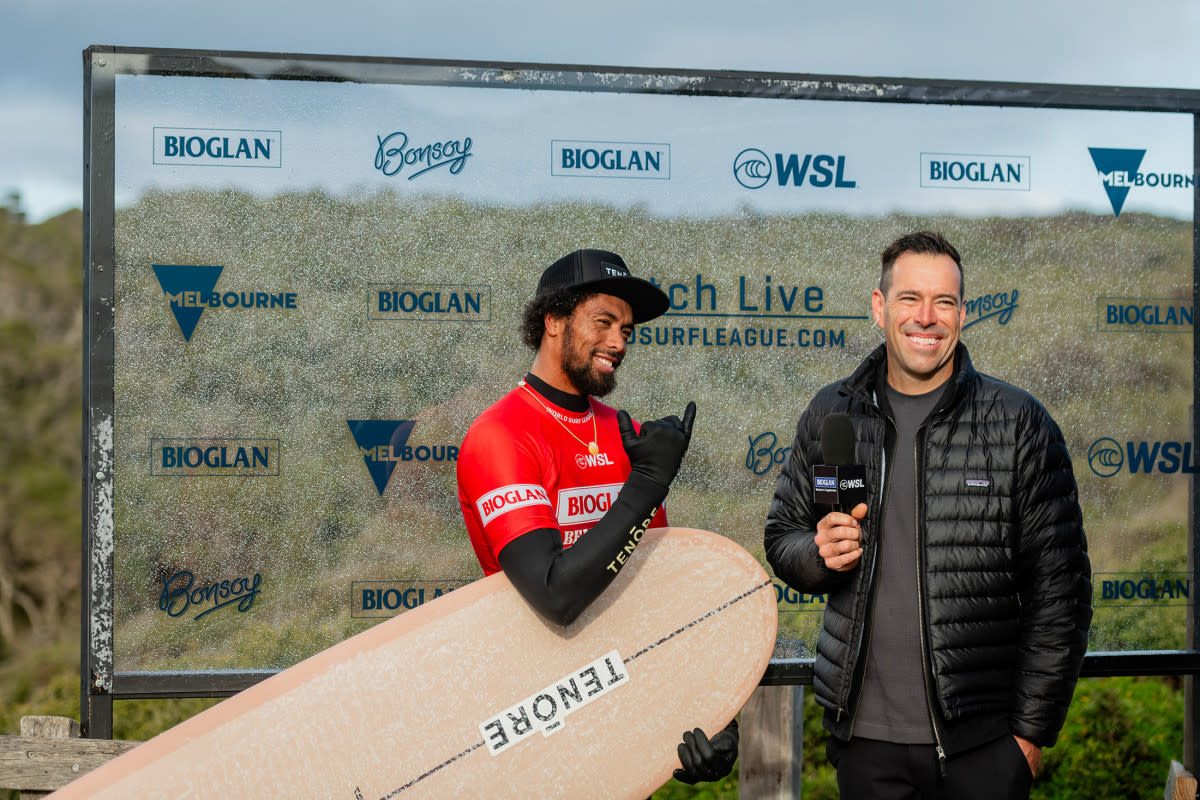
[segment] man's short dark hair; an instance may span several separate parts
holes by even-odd
[[[959,253],[940,232],[924,231],[917,231],[902,236],[889,245],[881,254],[882,266],[879,289],[885,298],[890,287],[893,267],[897,259],[905,253],[913,253],[931,255],[946,255],[953,259],[958,267],[960,278],[960,300],[964,298],[964,283],[962,262]]]
[[[556,317],[565,318],[570,317],[578,305],[598,293],[591,291],[571,288],[567,288],[536,297],[525,306],[522,324],[522,339],[525,345],[535,352],[539,349],[545,330],[545,316],[549,314]]]

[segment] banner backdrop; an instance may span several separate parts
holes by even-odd
[[[1033,391],[1061,424],[1072,454],[1095,572],[1092,650],[1182,649],[1193,589],[1187,559],[1193,444],[1193,119],[1191,114],[424,85],[120,74],[114,96],[113,615],[115,669],[127,671],[284,668],[359,631],[481,577],[457,507],[456,448],[474,417],[519,381],[533,357],[520,343],[519,318],[544,266],[579,246],[611,249],[669,294],[671,312],[637,329],[610,403],[644,421],[699,406],[692,445],[666,505],[672,523],[718,531],[762,557],[762,523],[799,415],[818,388],[847,374],[882,340],[867,316],[882,249],[898,235],[920,228],[940,229],[964,255],[967,320],[963,336],[978,369]],[[824,600],[779,586],[779,658],[810,658]]]

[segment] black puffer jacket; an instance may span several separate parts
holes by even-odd
[[[1091,615],[1090,565],[1069,455],[1061,431],[1038,401],[1026,392],[975,371],[961,342],[955,354],[955,372],[935,409],[918,433],[918,579],[923,647],[932,716],[939,744],[948,756],[1012,732],[1044,747],[1053,744],[1063,723],[1084,654]],[[766,557],[779,578],[801,592],[829,595],[815,663],[814,689],[829,731],[848,740],[862,684],[867,614],[875,587],[877,540],[873,524],[882,516],[881,486],[886,489],[894,425],[874,399],[886,373],[884,346],[879,346],[847,380],[822,388],[799,420],[796,437],[778,482],[765,529]],[[862,525],[864,553],[857,567],[847,572],[828,570],[813,544],[817,521],[831,509],[813,502],[810,465],[821,463],[820,426],[830,412],[848,413],[855,432],[855,461],[864,465],[873,496]]]

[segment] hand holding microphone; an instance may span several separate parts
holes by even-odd
[[[822,424],[820,436],[823,465],[812,466],[815,502],[834,506],[834,510],[819,520],[814,541],[828,568],[837,571],[847,571],[857,566],[862,556],[862,531],[859,521],[867,515],[869,494],[866,486],[864,466],[853,463],[855,436],[849,417],[842,413],[834,413],[826,417]]]

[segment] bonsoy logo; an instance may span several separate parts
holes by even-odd
[[[1119,216],[1130,189],[1133,185],[1146,151],[1142,149],[1138,150],[1088,147],[1092,160],[1101,178],[1115,216]]]

